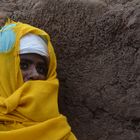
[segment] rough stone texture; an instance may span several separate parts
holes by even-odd
[[[59,101],[60,111],[67,116],[73,131],[79,140],[140,140],[140,48],[140,0],[27,0],[29,1],[21,0],[1,0],[0,7],[6,10],[11,18],[34,25],[47,31],[51,36],[58,60],[58,76],[60,80],[60,95]]]

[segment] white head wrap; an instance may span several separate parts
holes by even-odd
[[[20,54],[24,54],[31,53],[39,54],[39,55],[48,57],[47,43],[46,45],[46,43],[40,36],[33,34],[30,33],[26,35],[21,38],[20,43]]]

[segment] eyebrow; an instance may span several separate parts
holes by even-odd
[[[21,58],[20,61],[25,61],[29,63],[29,64],[33,64],[34,63],[33,60],[31,60],[27,58]],[[44,61],[39,62],[39,64],[44,65],[44,64],[47,65],[47,63],[45,59],[41,59]]]
[[[21,58],[20,61],[26,61],[31,64],[33,64],[33,61],[28,59],[29,58]]]

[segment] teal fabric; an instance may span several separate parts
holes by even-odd
[[[8,25],[3,27],[0,31],[0,52],[7,52],[11,50],[13,46],[13,45],[15,42],[15,34],[12,29],[15,25],[16,27],[16,24],[10,24]]]

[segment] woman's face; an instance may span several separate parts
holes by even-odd
[[[31,53],[29,54],[20,54],[20,66],[23,77],[24,82],[25,82],[29,80],[46,80],[47,76],[47,58],[44,57],[40,55]]]

